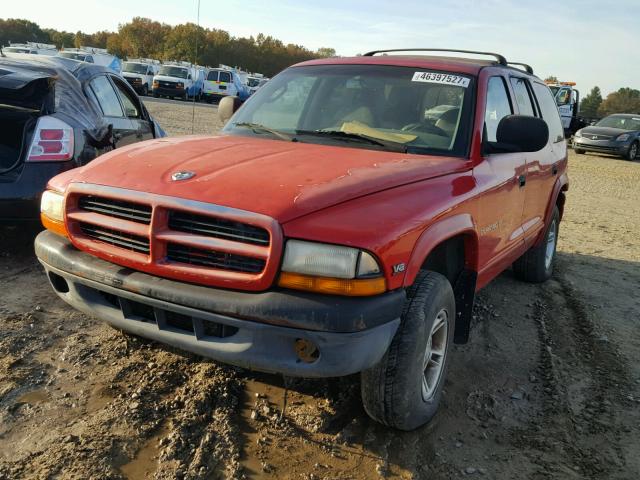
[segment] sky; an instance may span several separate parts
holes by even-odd
[[[589,0],[438,0],[348,1],[327,0],[312,2],[301,0],[232,0],[220,1],[202,0],[200,10],[200,26],[223,29],[235,36],[271,35],[287,43],[297,43],[314,50],[320,47],[334,47],[339,55],[348,56],[376,49],[422,47],[464,49],[499,52],[511,60],[530,64],[540,78],[555,74],[561,81],[575,81],[584,95],[596,84],[605,94],[623,87],[640,88],[640,24],[638,14],[639,0],[620,0],[608,6],[605,2]],[[81,2],[65,0],[32,0],[26,3],[5,1],[0,14],[1,18],[26,18],[45,28],[91,33],[100,30],[117,30],[119,24],[129,22],[134,16],[142,16],[173,25],[197,20],[197,0],[161,0],[134,2],[127,0],[85,0]]]

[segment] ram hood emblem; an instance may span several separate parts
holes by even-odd
[[[187,180],[192,178],[196,175],[194,172],[190,171],[177,171],[179,172],[174,172],[171,176],[172,181],[178,181]]]

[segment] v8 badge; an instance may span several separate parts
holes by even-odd
[[[396,275],[405,271],[406,266],[405,263],[398,263],[400,264],[393,265],[392,268],[393,275]]]

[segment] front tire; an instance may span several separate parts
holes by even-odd
[[[574,146],[574,151],[575,153],[580,155],[585,154],[585,150],[580,149],[576,149]]]
[[[560,215],[557,206],[555,206],[543,240],[538,246],[534,245],[518,259],[513,264],[513,269],[517,278],[524,281],[532,283],[541,283],[549,279],[552,275],[555,261],[560,219]]]
[[[142,96],[148,96],[148,88],[146,84],[145,84],[142,91]]]
[[[415,429],[430,421],[436,413],[442,393],[454,331],[455,317],[455,300],[451,285],[445,277],[435,272],[421,271],[407,293],[407,298],[399,327],[388,350],[379,363],[361,373],[361,391],[364,408],[374,420],[391,427],[407,431]]]
[[[634,141],[631,145],[625,157],[628,161],[633,161],[637,159],[640,152],[640,145],[638,141]]]

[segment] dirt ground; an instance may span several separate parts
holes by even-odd
[[[433,479],[480,478],[503,479],[637,479],[640,475],[640,162],[571,153],[570,164],[571,186],[561,233],[557,269],[553,279],[542,286],[520,283],[507,271],[480,293],[470,343],[454,348],[442,408],[432,423],[412,433],[391,432],[368,419],[360,404],[358,377],[312,381],[257,374],[215,363],[144,340],[128,337],[70,308],[55,296],[34,256],[31,244],[36,231],[19,227],[0,227],[0,386],[0,478],[156,479],[255,478],[292,479]],[[171,134],[190,133],[191,105],[148,102],[150,110]],[[197,106],[196,117],[199,133],[211,133],[218,128],[214,107]]]

